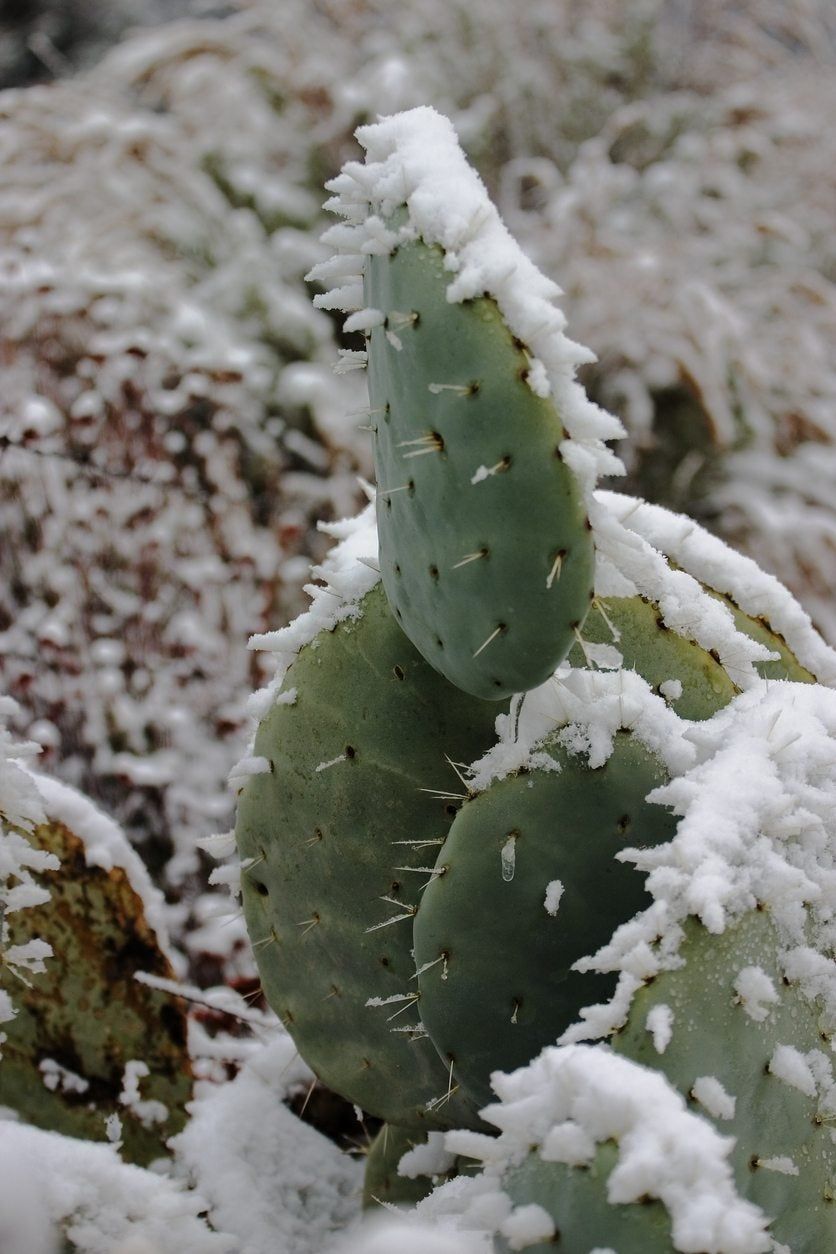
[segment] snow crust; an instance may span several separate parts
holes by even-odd
[[[357,1217],[362,1186],[362,1165],[297,1117],[282,1103],[286,1095],[303,1084],[305,1089],[314,1078],[299,1057],[291,1038],[280,1029],[273,1039],[253,1054],[233,1081],[219,1085],[201,1084],[189,1124],[173,1141],[179,1166],[198,1187],[215,1228],[232,1236],[231,1249],[249,1254],[276,1254],[277,1250],[295,1254],[320,1254],[332,1235]]]
[[[333,285],[314,299],[319,308],[341,310],[349,314],[347,329],[373,325],[364,307],[363,270],[369,255],[386,255],[404,241],[419,239],[443,249],[445,269],[451,274],[446,297],[451,304],[487,295],[494,299],[513,334],[525,344],[530,361],[528,383],[539,396],[552,396],[566,431],[560,451],[589,493],[599,475],[624,473],[622,464],[603,442],[625,434],[620,421],[590,401],[573,376],[577,366],[594,360],[594,354],[565,337],[566,318],[554,302],[562,295],[560,288],[537,269],[506,229],[481,180],[463,155],[452,123],[430,107],[418,107],[358,128],[357,138],[366,151],[365,163],[352,161],[326,186],[336,194],[326,205],[344,220],[324,234],[322,241],[336,249],[336,257],[315,266],[308,277]],[[397,210],[406,210],[405,222],[394,229],[389,225]]]
[[[775,632],[782,636],[799,661],[822,683],[832,687],[836,686],[836,650],[828,646],[813,626],[810,617],[787,588],[750,558],[739,553],[688,517],[629,496],[601,490],[595,500],[618,523],[702,583],[731,597],[744,612],[756,618],[763,615]],[[604,553],[604,558],[618,566],[622,576],[630,575],[617,551]],[[665,616],[666,622],[676,631],[676,625]],[[739,677],[731,671],[737,683]]]
[[[480,1159],[485,1165],[481,1178],[447,1184],[418,1206],[418,1214],[457,1214],[462,1227],[506,1232],[513,1212],[503,1186],[507,1176],[533,1149],[548,1162],[591,1163],[597,1145],[614,1139],[619,1157],[607,1181],[607,1197],[612,1204],[631,1204],[646,1196],[659,1199],[670,1214],[673,1248],[688,1254],[761,1254],[773,1248],[764,1212],[738,1195],[728,1159],[734,1140],[720,1135],[705,1119],[689,1111],[683,1098],[662,1075],[617,1055],[604,1046],[575,1045],[548,1047],[529,1065],[511,1074],[495,1073],[491,1082],[500,1100],[481,1112],[501,1133],[496,1139],[465,1131],[446,1133],[448,1149]],[[556,1128],[575,1136],[554,1137]]]

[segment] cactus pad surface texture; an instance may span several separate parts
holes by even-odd
[[[424,891],[414,930],[422,1018],[443,1057],[452,1064],[454,1077],[479,1106],[491,1101],[490,1074],[497,1069],[508,1070],[524,1064],[573,1022],[582,1006],[608,998],[615,986],[614,977],[571,969],[574,962],[607,942],[615,929],[649,904],[641,874],[615,856],[629,845],[651,846],[668,839],[676,828],[675,816],[645,801],[646,794],[668,778],[660,762],[640,743],[621,732],[609,759],[596,769],[558,744],[544,743],[553,767],[528,771],[499,780],[464,804],[438,857],[436,876]],[[548,899],[548,885],[555,885],[557,900]]]
[[[404,1128],[478,1123],[472,1105],[448,1096],[448,1073],[419,1023],[411,926],[420,891],[456,813],[458,779],[449,761],[468,761],[492,742],[496,706],[453,689],[415,650],[393,619],[379,584],[363,599],[360,615],[322,633],[301,651],[285,678],[285,691],[296,689],[295,701],[278,701],[259,727],[254,752],[268,761],[271,769],[249,779],[240,797],[237,836],[243,869],[243,905],[265,993],[298,1045],[300,1052],[322,1081],[364,1109]]]
[[[417,240],[401,244],[391,255],[369,260],[365,298],[385,319],[369,333],[369,386],[373,420],[382,579],[396,617],[421,653],[456,685],[486,699],[500,698],[542,683],[567,653],[590,607],[593,581],[593,545],[578,483],[562,456],[563,426],[553,400],[536,395],[528,381],[532,359],[508,328],[495,301],[485,297],[454,304],[445,299],[449,278],[442,249]]]

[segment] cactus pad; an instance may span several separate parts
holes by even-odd
[[[537,366],[508,329],[494,300],[485,297],[454,304],[445,299],[449,277],[442,250],[417,240],[403,243],[389,256],[371,258],[366,269],[366,299],[386,320],[372,329],[369,344],[369,382],[378,491],[378,519],[383,585],[398,620],[421,654],[456,686],[484,699],[498,699],[542,683],[566,655],[590,606],[593,576],[593,546],[577,481],[560,454],[564,426],[552,400],[537,395],[530,384]]]
[[[620,732],[610,759],[597,770],[559,746],[543,745],[553,758],[555,770],[537,770],[500,780],[463,806],[439,855],[436,878],[425,890],[415,922],[415,957],[421,993],[421,1016],[444,1060],[452,1060],[454,1077],[479,1105],[491,1100],[490,1072],[523,1065],[569,1026],[582,1006],[608,997],[615,983],[613,977],[571,971],[573,962],[608,941],[614,929],[649,903],[638,871],[614,859],[619,850],[630,845],[652,845],[671,837],[676,820],[661,807],[647,804],[645,795],[667,777],[659,763],[639,742]]]
[[[393,619],[379,584],[363,599],[359,621],[348,620],[306,645],[287,673],[284,687],[296,690],[295,701],[279,700],[259,727],[254,751],[270,763],[269,771],[250,777],[240,797],[237,829],[245,913],[266,996],[291,1033],[305,1059],[326,1085],[367,1110],[404,1128],[474,1124],[475,1114],[465,1101],[447,1100],[448,1074],[420,1025],[412,953],[412,922],[420,892],[455,814],[459,782],[448,760],[467,761],[491,743],[496,707],[455,690],[420,657]]]

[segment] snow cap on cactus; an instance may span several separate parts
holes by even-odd
[[[369,153],[366,165],[351,163],[331,185],[339,194],[329,205],[347,221],[325,237],[348,251],[310,275],[342,285],[318,299],[325,307],[364,305],[346,321],[346,330],[366,332],[382,578],[394,614],[420,653],[453,684],[478,697],[498,700],[542,683],[570,649],[592,598],[594,554],[586,501],[598,474],[622,469],[602,441],[621,433],[621,424],[592,405],[574,379],[574,367],[589,356],[565,338],[563,316],[553,303],[560,290],[537,271],[508,234],[477,175],[470,169],[448,121],[422,108],[358,132]],[[351,267],[359,267],[363,288],[341,282]]]
[[[600,474],[623,474],[621,463],[603,442],[626,434],[620,421],[590,401],[574,377],[576,366],[595,360],[593,353],[565,337],[566,318],[555,303],[562,290],[529,260],[505,227],[482,182],[462,152],[452,123],[430,107],[420,107],[359,128],[356,135],[367,154],[365,163],[351,161],[327,187],[336,194],[327,205],[345,220],[325,233],[324,242],[335,247],[336,257],[315,267],[309,277],[334,285],[314,301],[319,307],[347,312],[346,330],[372,330],[378,311],[364,308],[363,273],[368,257],[388,254],[401,243],[419,238],[443,249],[445,269],[451,273],[446,300],[456,304],[482,295],[494,298],[510,331],[530,349],[529,385],[539,396],[553,396],[567,433],[561,452],[589,492]],[[407,213],[395,230],[387,224],[399,209]]]

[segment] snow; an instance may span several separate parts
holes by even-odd
[[[567,1042],[594,1037],[616,1026],[628,1007],[637,981],[676,965],[683,921],[693,914],[710,931],[718,933],[759,904],[768,907],[779,931],[786,962],[805,950],[811,933],[821,954],[829,951],[836,898],[836,815],[828,799],[836,785],[836,692],[815,685],[762,682],[704,722],[684,725],[684,738],[695,750],[694,764],[648,795],[651,802],[668,806],[681,818],[672,841],[651,850],[627,849],[617,855],[647,874],[646,887],[654,902],[631,922],[622,926],[598,953],[578,962],[578,969],[618,972],[619,984],[608,1013],[606,1007],[586,1008],[561,1039]],[[807,996],[820,996],[827,1022],[836,1022],[836,970],[797,956],[798,977]]]
[[[689,518],[629,496],[603,491],[596,494],[597,503],[624,527],[701,582],[721,593],[729,595],[744,612],[755,618],[764,616],[774,631],[781,635],[803,666],[807,667],[821,683],[836,687],[836,651],[825,643],[796,599],[775,577],[762,570],[755,561],[736,551]],[[621,574],[630,574],[622,565]],[[676,628],[665,616],[669,626]]]
[[[646,1029],[651,1035],[656,1052],[660,1054],[664,1053],[672,1037],[674,1020],[673,1012],[669,1006],[664,1004],[659,1004],[649,1011],[646,1020]]]
[[[412,1215],[405,1216],[384,1215],[369,1217],[338,1241],[322,1250],[322,1254],[491,1254],[493,1246],[489,1238],[479,1234],[462,1232],[454,1224],[435,1221],[423,1221]]]
[[[44,962],[52,953],[51,946],[35,937],[22,945],[10,945],[7,915],[19,910],[40,905],[49,899],[48,891],[34,881],[33,873],[57,869],[58,861],[55,856],[34,847],[25,835],[45,820],[42,798],[32,782],[26,765],[40,750],[33,742],[17,742],[6,727],[6,721],[17,713],[18,705],[8,697],[0,696],[0,962],[26,984],[25,970],[37,974],[45,969]],[[0,1024],[13,1018],[16,1013],[12,999],[3,989],[0,993]],[[5,1037],[0,1032],[0,1051]]]
[[[793,1046],[785,1045],[777,1045],[768,1064],[769,1072],[790,1086],[797,1089],[807,1096],[816,1097],[817,1089],[815,1078],[807,1058]]]
[[[540,1241],[548,1241],[555,1236],[556,1231],[554,1221],[545,1209],[536,1203],[516,1207],[500,1226],[500,1231],[508,1240],[511,1250],[520,1250]]]
[[[771,979],[760,967],[749,966],[740,970],[733,986],[746,1013],[756,1022],[762,1022],[768,1018],[771,1006],[779,1002],[779,996]]]
[[[83,1254],[112,1254],[130,1240],[145,1241],[154,1254],[237,1254],[233,1240],[211,1232],[200,1216],[206,1205],[198,1192],[186,1189],[168,1177],[122,1162],[112,1145],[77,1140],[12,1122],[0,1122],[0,1232],[9,1234],[3,1254],[51,1254],[55,1247],[51,1228],[59,1223]]]
[[[432,1176],[443,1175],[453,1167],[456,1158],[444,1147],[444,1135],[440,1132],[430,1131],[424,1144],[418,1144],[403,1154],[397,1166],[398,1175],[412,1179],[422,1176]]]
[[[362,1163],[349,1157],[310,1126],[301,1122],[283,1103],[284,1096],[302,1083],[306,1088],[313,1077],[299,1057],[289,1036],[279,1030],[273,1040],[254,1053],[234,1081],[216,1086],[203,1086],[194,1105],[190,1124],[173,1140],[179,1167],[195,1181],[216,1229],[233,1235],[232,1248],[251,1254],[275,1254],[279,1250],[302,1254],[320,1254],[330,1237],[358,1215],[362,1182]]]
[[[544,907],[547,913],[551,916],[556,917],[564,890],[564,884],[558,879],[550,881],[547,885],[544,902]]]
[[[710,1115],[716,1119],[728,1120],[734,1118],[736,1102],[735,1098],[727,1093],[720,1081],[715,1076],[700,1076],[695,1080],[691,1090],[692,1095],[705,1109]]]
[[[461,1130],[446,1134],[447,1148],[482,1160],[485,1165],[482,1177],[445,1185],[417,1207],[418,1214],[457,1214],[462,1228],[485,1228],[484,1198],[495,1225],[505,1232],[508,1219],[491,1199],[501,1192],[505,1173],[534,1150],[541,1153],[548,1143],[549,1161],[561,1161],[561,1149],[569,1163],[592,1162],[596,1145],[614,1140],[619,1155],[606,1183],[609,1202],[622,1205],[640,1201],[645,1196],[659,1199],[670,1215],[674,1248],[687,1254],[760,1254],[771,1249],[767,1218],[758,1207],[738,1196],[728,1159],[734,1140],[720,1135],[706,1120],[688,1110],[684,1099],[663,1076],[609,1051],[605,1046],[570,1045],[546,1048],[533,1062],[511,1074],[495,1073],[491,1081],[500,1100],[481,1112],[501,1133],[495,1140]],[[552,1134],[555,1128],[562,1128],[562,1142]],[[572,1126],[579,1131],[574,1139],[566,1135]]]
[[[358,516],[329,524],[320,523],[320,529],[338,541],[320,565],[312,567],[311,574],[325,585],[307,584],[305,590],[311,598],[311,606],[287,626],[277,631],[255,635],[249,641],[249,649],[270,651],[276,655],[278,663],[277,671],[268,687],[254,694],[249,703],[250,714],[256,720],[262,718],[277,699],[292,700],[291,693],[280,693],[283,680],[295,656],[321,632],[329,630],[344,620],[357,617],[359,602],[380,579],[377,561],[377,537],[373,503],[370,502]]]

